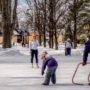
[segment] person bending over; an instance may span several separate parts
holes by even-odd
[[[56,60],[54,60],[56,59],[51,56],[50,57],[46,51],[42,53],[42,57],[41,58],[43,61],[41,74],[43,75],[46,68],[47,66],[47,69],[45,79],[43,85],[49,85],[50,81],[50,79],[52,83],[55,84],[56,84],[56,71],[58,64]]]

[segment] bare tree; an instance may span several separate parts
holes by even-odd
[[[14,0],[14,4],[13,9],[12,11],[12,0],[1,0],[2,4],[2,13],[3,27],[3,34],[4,32],[3,39],[3,48],[11,48],[12,47],[11,43],[13,31],[15,25],[16,17],[17,1],[18,0]]]
[[[62,19],[65,14],[66,8],[66,6],[65,6],[67,2],[65,1],[67,0],[62,1],[58,0],[52,0],[54,1],[50,0],[49,1],[49,12],[50,10],[49,19],[50,25],[49,23],[50,30],[49,28],[50,34],[49,32],[50,36],[48,36],[52,39],[50,40],[51,42],[51,47],[52,49],[54,45],[53,45],[55,42],[55,49],[58,49],[58,36],[57,38],[58,32],[58,27],[57,29],[58,23],[60,25],[61,22],[62,24],[61,17]],[[53,38],[55,38],[54,42],[53,39]],[[61,27],[63,26],[61,23],[62,26]],[[63,9],[62,10],[62,8],[63,8]]]
[[[46,46],[46,42],[47,42],[46,40],[49,34],[49,47],[52,48],[54,47],[55,44],[55,49],[58,49],[58,31],[59,33],[57,26],[61,25],[60,27],[64,26],[61,24],[59,24],[63,22],[61,21],[60,21],[63,16],[64,16],[66,9],[65,4],[68,2],[66,2],[67,0],[62,1],[58,0],[34,0],[33,4],[34,2],[35,12],[35,20],[36,30],[38,30],[40,38],[41,38],[41,33],[43,38],[45,48]],[[31,5],[29,4],[28,4],[29,6]]]
[[[88,17],[90,17],[90,13],[89,15],[90,9],[89,10],[90,4],[90,0],[69,0],[69,5],[68,3],[69,7],[68,5],[68,11],[67,9],[68,13],[68,18],[67,18],[70,24],[71,21],[71,27],[73,32],[73,36],[74,48],[78,47],[77,46],[77,33],[80,28],[80,26],[81,28],[83,24]]]

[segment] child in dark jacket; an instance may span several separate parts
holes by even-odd
[[[86,42],[85,41],[85,45],[83,57],[83,65],[86,65],[87,63],[88,54],[90,53],[90,36],[88,36],[88,38]]]
[[[50,79],[52,83],[55,84],[56,84],[56,73],[55,75],[58,64],[56,60],[54,60],[56,59],[51,56],[47,56],[47,52],[43,52],[42,57],[43,61],[41,74],[43,75],[47,65],[47,70],[45,80],[43,84],[44,85],[49,85],[50,81]]]

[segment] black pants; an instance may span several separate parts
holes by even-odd
[[[90,52],[90,48],[85,48],[83,56],[83,62],[87,62],[88,55]]]
[[[35,55],[36,63],[38,63],[38,50],[31,50],[31,63],[33,63],[33,59]]]
[[[67,55],[71,55],[71,48],[67,48],[66,47],[65,52],[66,57]]]

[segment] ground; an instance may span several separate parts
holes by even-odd
[[[78,63],[82,62],[82,55],[81,50],[78,49],[76,53],[74,49],[73,54],[70,56],[64,56],[64,53],[61,53],[61,51],[59,49],[56,54],[56,52],[56,51],[48,49],[48,52],[52,53],[53,55],[57,60],[59,64],[58,68],[56,74],[57,72],[57,83],[58,84],[54,85],[51,83],[50,82],[50,86],[44,86],[40,84],[42,84],[44,80],[44,76],[41,76],[41,66],[42,60],[40,58],[40,54],[42,51],[41,46],[39,49],[39,68],[36,68],[36,65],[34,65],[34,68],[31,68],[30,60],[29,49],[27,48],[22,48],[20,45],[18,49],[18,47],[14,47],[11,49],[3,50],[2,48],[0,51],[1,51],[0,54],[0,90],[32,90],[50,90],[56,90],[54,89],[61,90],[81,90],[79,89],[85,90],[89,90],[90,88],[90,86],[88,84],[87,77],[90,72],[90,65],[83,66],[81,65],[77,73],[75,80],[75,82],[77,82],[85,84],[86,85],[80,86],[82,85],[76,85],[72,84],[72,77],[74,72],[76,68]],[[59,51],[60,51],[60,53],[58,53]],[[79,52],[80,50],[80,54]],[[54,51],[55,53],[53,53]]]

